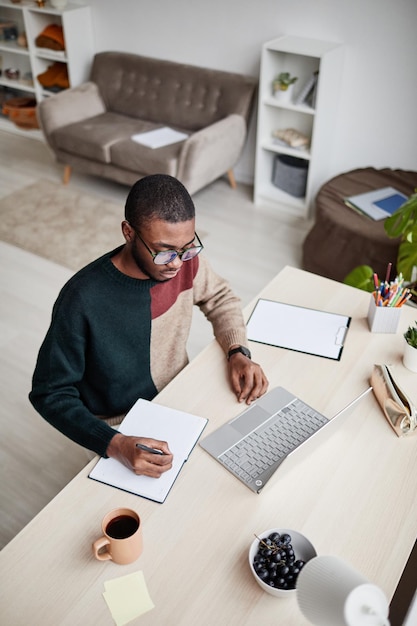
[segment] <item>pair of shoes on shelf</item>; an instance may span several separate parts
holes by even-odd
[[[41,85],[46,88],[51,88],[58,87],[64,89],[69,87],[69,83],[68,76],[67,67],[65,63],[55,62],[51,65],[50,65],[46,71],[36,76]]]
[[[65,50],[65,44],[62,25],[54,24],[50,24],[36,37],[35,42],[36,46],[41,47],[52,49],[57,51],[61,51]]]

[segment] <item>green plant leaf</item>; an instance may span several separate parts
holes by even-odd
[[[343,281],[345,284],[370,292],[374,291],[374,285],[373,278],[374,270],[370,266],[366,265],[362,265],[355,268],[347,275]]]
[[[405,338],[408,344],[417,349],[417,321],[415,322],[416,326],[409,326],[407,330],[404,334],[404,338]]]
[[[397,267],[397,271],[402,273],[406,281],[410,281],[412,278],[412,274],[414,266],[417,266],[417,219],[414,226],[409,232],[408,231],[406,238],[401,242],[399,247],[396,265]]]
[[[417,223],[417,193],[413,193],[404,204],[400,207],[389,217],[384,220],[384,229],[389,238],[397,238],[403,235],[413,228]]]

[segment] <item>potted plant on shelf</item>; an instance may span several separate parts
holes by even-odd
[[[417,303],[417,189],[410,196],[403,205],[396,210],[393,214],[385,219],[384,224],[384,228],[388,237],[393,238],[401,237],[396,263],[396,270],[403,275],[405,281],[413,294],[412,301]],[[344,279],[343,283],[371,292],[375,289],[373,280],[374,269],[367,265],[362,265],[353,269]]]
[[[410,370],[417,373],[417,320],[414,326],[410,326],[404,334],[405,341],[406,341],[404,349],[403,360],[404,365]]]
[[[292,100],[292,89],[294,84],[298,79],[298,77],[293,76],[288,72],[282,72],[273,79],[272,85],[273,95],[280,100],[288,102]]]

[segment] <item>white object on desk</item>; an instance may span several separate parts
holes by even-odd
[[[344,343],[351,319],[351,317],[283,303],[264,299],[259,299],[248,321],[247,328],[248,339],[253,341],[337,360],[341,358]]]
[[[413,372],[417,372],[417,349],[412,346],[405,341],[404,346],[403,359],[403,363],[406,368]]]
[[[313,624],[321,626],[389,626],[388,616],[389,608],[388,601],[380,588],[372,584],[349,564],[336,556],[319,556],[311,560],[302,568],[297,581],[297,600],[301,610],[307,619]]]
[[[93,479],[146,498],[162,503],[166,498],[182,467],[190,454],[207,423],[207,419],[165,407],[143,399],[139,399],[128,413],[118,429],[120,433],[127,435],[153,438],[163,441],[167,441],[174,458],[172,468],[161,475],[158,479],[143,475],[139,476],[115,459],[111,458],[101,458],[88,476]]]
[[[376,306],[374,297],[372,295],[370,299],[367,319],[370,331],[372,332],[387,333],[396,333],[397,331],[401,315],[401,311],[402,307],[388,306]]]

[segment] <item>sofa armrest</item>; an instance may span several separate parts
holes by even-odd
[[[101,96],[97,85],[92,82],[88,82],[76,87],[71,88],[49,97],[42,101],[38,106],[38,117],[40,125],[50,146],[54,149],[53,132],[58,128],[104,113],[106,109],[104,102]]]
[[[245,119],[237,114],[231,114],[225,118],[193,134],[185,141],[179,157],[177,176],[186,187],[190,194],[194,193],[234,167],[241,153],[246,137],[247,132]]]

